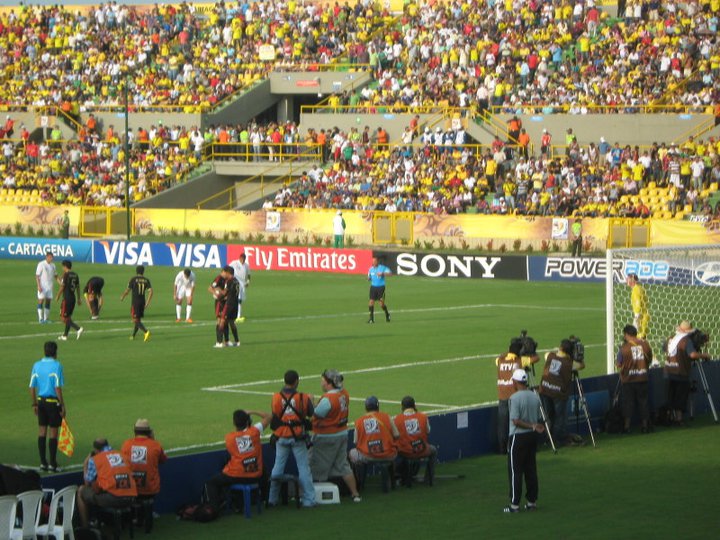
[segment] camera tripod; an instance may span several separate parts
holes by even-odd
[[[547,418],[548,418],[540,396],[538,387],[535,383],[534,370],[534,365],[531,370],[525,369],[528,374],[529,382],[529,388],[537,395],[540,400],[540,410],[543,423],[552,449],[554,454],[557,454],[557,449],[552,436],[549,424]]]
[[[696,364],[700,375],[700,380],[705,394],[708,400],[709,405],[714,418],[715,423],[718,423],[718,415],[715,408],[712,396],[710,392],[709,386],[702,363],[702,361],[699,361],[694,363]]]
[[[576,428],[579,423],[579,404],[583,410],[593,446],[596,447],[596,442],[594,437],[593,430],[591,423],[589,411],[587,403],[578,372],[575,370],[572,371],[572,376],[576,386],[575,402]]]

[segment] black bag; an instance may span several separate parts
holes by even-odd
[[[0,465],[0,495],[16,495],[25,491],[38,490],[42,490],[40,476],[36,471],[30,470],[26,471],[18,468],[2,465]]]
[[[610,408],[605,415],[604,420],[604,429],[606,433],[621,433],[624,429],[624,418],[621,405],[619,400],[620,396],[620,381],[619,379],[614,396]]]
[[[181,506],[176,512],[179,519],[189,521],[194,521],[204,523],[213,521],[219,517],[219,512],[215,507],[208,503],[202,503],[200,504],[189,504]]]

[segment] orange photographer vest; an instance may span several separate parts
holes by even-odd
[[[244,430],[228,433],[225,438],[226,448],[230,456],[230,460],[223,469],[223,473],[229,476],[239,478],[257,478],[261,476],[263,471],[262,448],[260,438],[260,432],[254,425]]]
[[[123,444],[121,451],[125,460],[130,465],[137,489],[139,495],[154,495],[160,492],[160,477],[158,468],[160,464],[165,462],[167,458],[159,442],[151,438],[139,436],[128,440]]]
[[[355,427],[357,440],[356,445],[357,450],[367,456],[377,459],[394,459],[397,453],[391,427],[391,421],[389,415],[380,411],[375,411],[358,418],[355,422]]]
[[[406,457],[421,457],[428,454],[429,450],[428,445],[428,432],[427,428],[428,424],[427,416],[423,413],[415,411],[410,414],[403,413],[396,416],[393,421],[400,435],[397,443],[398,453]]]
[[[540,393],[554,399],[566,399],[569,394],[569,390],[572,374],[573,359],[569,355],[561,356],[555,352],[551,352],[547,355],[540,387]]]
[[[293,410],[293,408],[305,418],[310,406],[310,397],[306,394],[295,392],[289,399],[289,405],[285,407],[285,401],[289,396],[281,391],[273,395],[271,408],[272,414],[285,424],[290,425],[284,425],[274,430],[274,434],[280,438],[294,438],[302,436],[305,432],[302,424],[302,420]]]
[[[639,338],[629,338],[629,340],[621,346],[620,350],[622,358],[622,363],[620,367],[620,379],[623,384],[629,383],[644,382],[648,382],[648,368],[649,364],[652,360],[652,351],[647,341]]]
[[[519,357],[512,353],[507,353],[496,358],[497,372],[497,380],[498,400],[508,400],[515,391],[512,380],[512,374],[515,369],[521,368],[521,362]]]
[[[326,393],[321,397],[329,399],[332,408],[326,417],[322,418],[314,416],[312,420],[313,430],[316,434],[332,434],[347,430],[348,417],[349,413],[349,394],[344,388],[339,391]]]
[[[123,458],[120,452],[113,450],[109,450],[99,453],[91,458],[96,466],[97,476],[93,486],[96,491],[109,493],[117,497],[136,497],[138,493],[132,473],[132,471]]]

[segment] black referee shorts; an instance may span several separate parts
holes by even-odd
[[[60,405],[57,400],[49,401],[41,397],[38,401],[38,426],[48,426],[54,428],[59,428],[62,422],[62,417],[60,413]]]
[[[375,301],[384,301],[385,295],[385,286],[378,286],[380,287],[370,286],[369,299]]]

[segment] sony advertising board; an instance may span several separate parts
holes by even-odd
[[[398,276],[415,276],[486,279],[504,279],[527,280],[526,258],[521,256],[488,256],[465,254],[445,254],[401,252],[377,252],[378,256],[384,259],[384,263]]]

